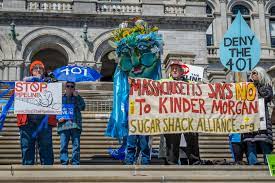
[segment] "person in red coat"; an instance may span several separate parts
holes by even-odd
[[[52,140],[52,127],[56,126],[57,123],[55,115],[28,114],[17,114],[17,126],[19,127],[20,135],[20,139],[22,158],[22,165],[34,165],[35,161],[35,144],[37,141],[39,152],[41,165],[53,165],[54,161],[53,147]],[[30,66],[30,72],[32,76],[24,78],[24,81],[31,82],[41,82],[45,81],[45,68],[44,64],[40,61],[34,61]],[[46,128],[42,128],[39,132],[38,129],[39,125],[44,121],[42,120],[47,120],[48,124]],[[38,133],[34,138],[33,133]]]

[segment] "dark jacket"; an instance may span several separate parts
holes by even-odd
[[[266,125],[267,129],[265,130],[260,130],[256,132],[244,134],[244,141],[246,142],[250,141],[251,142],[257,142],[259,141],[266,142],[272,145],[273,144],[272,139],[272,124],[268,109],[268,107],[267,103],[271,102],[272,101],[273,93],[272,87],[269,85],[263,85],[257,84],[259,85],[256,85],[259,96],[259,98],[263,98],[264,99],[265,107],[266,121]],[[260,108],[259,110],[261,110]]]
[[[64,130],[73,129],[75,128],[80,130],[81,132],[82,128],[82,119],[81,110],[82,112],[85,108],[85,103],[82,97],[78,95],[78,96],[74,97],[76,96],[67,97],[65,94],[62,98],[62,104],[73,104],[74,107],[73,118],[72,120],[67,120],[64,122],[59,122],[58,125],[57,131],[59,132]],[[57,121],[58,120],[63,117],[58,115],[57,117]]]

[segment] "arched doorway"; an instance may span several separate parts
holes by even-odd
[[[100,81],[112,82],[113,81],[113,77],[117,64],[115,60],[115,58],[114,51],[111,51],[107,53],[101,58],[101,64],[102,62],[101,69],[101,73],[102,77]]]
[[[65,53],[55,49],[51,48],[44,48],[46,49],[41,49],[36,53],[35,53],[31,59],[31,61],[38,60],[42,60],[45,65],[46,71],[49,72],[53,71],[55,69],[68,64],[68,58],[66,54],[65,56]]]

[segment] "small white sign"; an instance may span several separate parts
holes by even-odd
[[[266,118],[265,107],[264,100],[265,99],[261,98],[259,100],[259,106],[260,122],[260,130],[265,130],[267,129],[266,122]]]
[[[196,82],[204,80],[203,79],[204,69],[203,67],[193,66],[194,65],[183,64],[182,67],[184,71],[183,70],[184,77],[188,80]]]
[[[14,113],[17,114],[62,114],[62,83],[56,83],[34,82],[29,82],[19,81],[15,83],[15,92]]]

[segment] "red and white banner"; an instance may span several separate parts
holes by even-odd
[[[210,84],[188,83],[181,81],[156,81],[148,79],[136,78],[131,78],[132,82],[129,96],[129,134],[134,135],[150,135],[174,133],[193,132],[215,133],[219,134],[240,133],[244,133],[256,131],[264,127],[260,123],[260,113],[258,96],[257,91],[253,83],[214,83]]]

